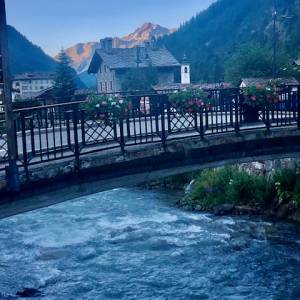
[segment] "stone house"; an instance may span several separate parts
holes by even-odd
[[[112,38],[107,38],[102,40],[101,41],[101,49],[96,50],[92,58],[88,71],[89,74],[96,74],[97,82],[97,89],[99,93],[114,92],[122,91],[122,85],[123,79],[127,71],[134,68],[147,68],[151,67],[157,69],[158,79],[158,85],[172,85],[175,81],[175,72],[180,69],[181,65],[171,53],[165,48],[161,48],[157,47],[155,42],[146,43],[144,47],[126,48],[112,48]]]

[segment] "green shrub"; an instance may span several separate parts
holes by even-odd
[[[190,196],[190,204],[195,206],[200,205],[206,209],[210,209],[217,205],[227,202],[228,203],[226,196],[226,191],[230,181],[231,180],[236,169],[232,168],[221,168],[223,169],[204,170],[196,180],[196,182],[192,192]]]
[[[296,169],[287,169],[275,172],[272,177],[267,176],[252,174],[234,167],[225,167],[225,168],[205,170],[200,173],[197,178],[190,194],[184,199],[184,203],[192,207],[201,206],[201,208],[209,210],[218,205],[226,203],[231,203],[237,205],[246,205],[264,208],[277,207],[279,205],[291,204],[300,207],[300,175]],[[173,181],[178,181],[178,185],[182,179],[176,177]]]
[[[295,204],[300,205],[300,176],[298,175],[295,183],[294,190],[293,188],[292,200]]]
[[[218,205],[226,203],[231,203],[237,205],[247,205],[264,206],[270,197],[272,189],[266,178],[262,176],[248,174],[247,172],[239,170],[235,167],[226,167],[226,168],[207,170],[203,171],[197,179],[189,198],[189,204],[193,206],[199,205],[206,209],[210,209]]]
[[[276,195],[278,199],[280,204],[282,203],[286,203],[292,200],[295,188],[296,188],[297,179],[296,170],[292,169],[286,169],[284,170],[278,171],[274,174],[273,178],[273,182],[276,193]]]
[[[267,181],[263,176],[253,175],[248,174],[246,171],[237,171],[233,173],[233,176],[226,190],[226,197],[227,201],[229,200],[235,204],[240,205],[263,205],[265,201],[267,194]]]

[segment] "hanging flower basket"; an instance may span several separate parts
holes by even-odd
[[[177,91],[170,95],[169,97],[169,101],[172,107],[176,109],[176,111],[181,113],[184,114],[189,114],[196,113],[202,110],[203,110],[203,108],[207,106],[207,107],[212,105],[209,100],[209,94],[204,91],[200,89],[196,90],[193,90]]]
[[[244,96],[244,101],[242,105],[244,120],[247,123],[253,123],[259,121],[259,111],[272,107],[272,105],[278,103],[279,99],[278,90],[279,85],[280,87],[280,83],[276,80],[271,80],[265,85],[259,85],[247,87],[242,89],[242,92]]]
[[[90,95],[87,100],[87,102],[83,104],[82,108],[84,109],[86,114],[89,119],[96,121],[105,123],[107,125],[112,125],[113,123],[117,123],[121,119],[127,118],[132,108],[132,104],[130,99],[116,96],[104,95]]]

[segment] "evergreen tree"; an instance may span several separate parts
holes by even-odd
[[[71,101],[74,96],[76,88],[76,74],[74,70],[70,66],[70,61],[63,49],[59,54],[58,61],[58,65],[56,70],[54,90],[54,96],[58,102],[64,102]]]
[[[160,45],[165,45],[179,61],[185,52],[190,61],[192,81],[213,82],[223,81],[224,76],[235,82],[239,76],[272,76],[272,56],[273,34],[273,21],[272,17],[273,5],[273,0],[217,0],[208,9],[200,13],[184,24],[175,33],[162,37],[159,41]],[[276,24],[277,40],[277,71],[288,68],[287,61],[291,62],[300,56],[300,0],[276,0],[278,16]],[[280,54],[284,54],[285,62],[281,62]],[[235,67],[233,63],[238,63],[240,67]],[[248,63],[243,62],[244,56]],[[245,51],[250,51],[249,55]]]

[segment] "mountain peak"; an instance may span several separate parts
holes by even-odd
[[[132,33],[122,38],[122,40],[129,41],[133,41],[142,43],[148,40],[153,36],[157,38],[165,35],[169,35],[172,31],[168,29],[157,24],[154,24],[150,22],[145,22],[142,26],[138,28]]]

